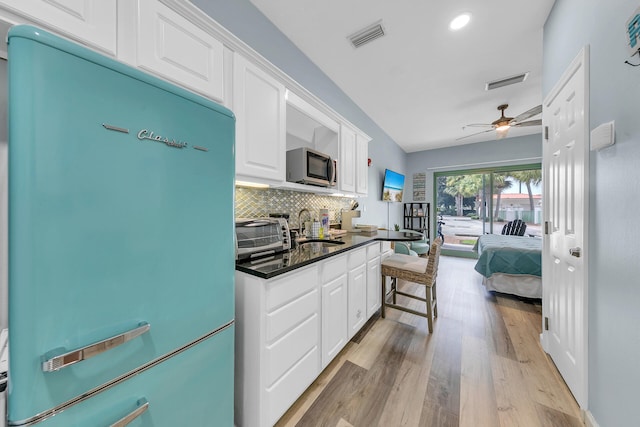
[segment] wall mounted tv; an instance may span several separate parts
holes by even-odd
[[[385,169],[383,184],[382,195],[382,201],[391,202],[402,202],[402,198],[405,178],[403,174],[398,173],[388,169]]]

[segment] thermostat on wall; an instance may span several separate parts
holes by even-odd
[[[607,123],[602,124],[591,131],[590,136],[590,147],[591,151],[595,151],[600,150],[609,146],[613,145],[615,141],[615,123],[616,122],[612,121]]]

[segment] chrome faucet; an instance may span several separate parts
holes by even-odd
[[[311,219],[311,215],[309,210],[305,208],[304,208],[299,211],[298,215],[299,233],[299,237],[302,237],[302,234],[303,224],[301,220],[302,215],[305,211],[308,214],[309,218],[310,219]]]

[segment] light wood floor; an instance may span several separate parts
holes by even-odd
[[[434,334],[428,334],[426,319],[388,308],[386,319],[376,318],[369,322],[280,420],[278,426],[368,427],[373,426],[503,426],[582,426],[579,408],[549,357],[543,351],[539,343],[541,328],[541,303],[487,292],[481,284],[481,277],[473,269],[475,260],[441,257],[437,285],[439,317],[434,321]],[[406,282],[407,289],[415,286]]]

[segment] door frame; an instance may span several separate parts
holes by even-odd
[[[584,72],[584,117],[583,136],[582,140],[584,153],[583,171],[584,197],[583,224],[582,231],[583,235],[582,254],[584,265],[582,273],[583,285],[583,293],[582,310],[583,314],[582,337],[582,348],[575,350],[583,352],[584,360],[579,373],[582,378],[580,390],[571,390],[581,409],[586,410],[588,405],[588,368],[589,364],[588,355],[589,293],[589,210],[590,150],[589,143],[590,111],[589,80],[590,76],[589,65],[589,45],[585,45],[580,51],[551,90],[543,100],[543,121],[545,117],[544,111],[559,94],[563,88],[577,72]],[[549,333],[545,327],[545,319],[549,314],[550,306],[548,276],[543,273],[551,270],[550,243],[549,234],[543,233],[543,266],[542,332],[540,336],[541,345],[548,355],[549,349]],[[543,173],[543,198],[544,220],[545,224],[550,220],[549,203],[548,197],[550,193],[548,187],[550,181],[546,175],[549,165],[549,157],[546,152],[545,145],[547,141],[545,137],[546,129],[546,123],[543,122]]]

